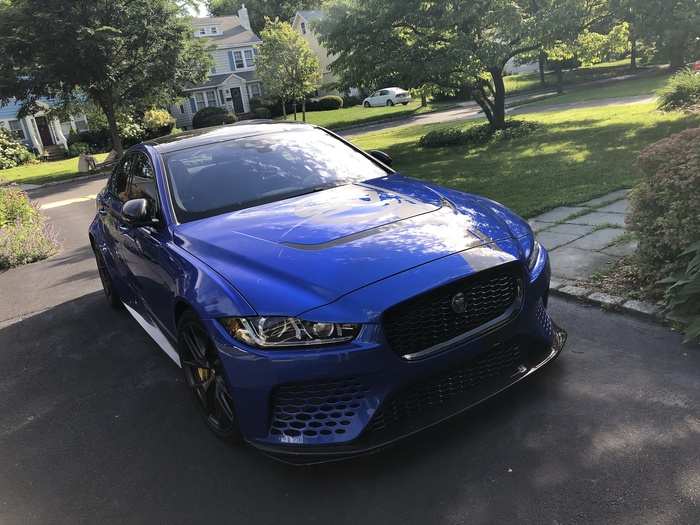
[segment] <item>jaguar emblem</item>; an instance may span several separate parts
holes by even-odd
[[[464,314],[466,311],[466,301],[464,293],[460,292],[453,296],[451,300],[451,307],[454,312],[460,314]]]

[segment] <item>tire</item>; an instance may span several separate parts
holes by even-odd
[[[389,99],[388,101],[387,99],[386,106],[390,106],[388,107],[394,106],[394,105],[393,101]]]
[[[93,245],[93,250],[98,270],[104,293],[108,303],[113,309],[118,310],[122,309],[123,305],[115,289],[114,289],[112,277],[101,253]]]
[[[408,102],[403,102],[402,105],[406,106],[407,104],[408,106]]]
[[[209,428],[217,437],[232,444],[241,444],[243,440],[238,424],[233,402],[218,351],[208,335],[197,315],[191,310],[186,310],[177,323],[178,350],[186,383],[192,390],[195,401]]]
[[[365,101],[364,104],[363,104],[365,108],[367,108],[371,107],[371,104],[367,101]]]

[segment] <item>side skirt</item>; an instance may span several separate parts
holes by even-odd
[[[173,347],[160,329],[156,326],[152,324],[135,310],[125,303],[123,303],[125,307],[130,314],[137,322],[148,334],[178,367],[181,367],[181,364],[178,352]]]

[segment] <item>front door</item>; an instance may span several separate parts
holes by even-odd
[[[237,114],[245,112],[242,97],[241,89],[239,87],[235,87],[230,89],[232,101],[234,108],[234,112]]]
[[[43,145],[45,146],[49,146],[54,144],[46,117],[35,117],[35,119]]]

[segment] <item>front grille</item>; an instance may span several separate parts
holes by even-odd
[[[369,389],[359,380],[355,378],[341,379],[279,386],[274,390],[272,398],[272,416],[270,433],[281,438],[296,438],[300,437],[315,438],[325,436],[345,434],[349,426],[355,421]]]
[[[506,345],[494,348],[472,361],[460,367],[451,369],[430,379],[410,386],[386,400],[375,414],[367,431],[385,430],[392,425],[402,421],[410,422],[411,418],[430,410],[435,410],[448,403],[458,401],[460,397],[467,396],[472,390],[485,384],[491,380],[514,375],[523,363],[523,356],[518,345]]]
[[[482,325],[498,318],[507,312],[519,296],[519,270],[517,265],[508,264],[491,269],[435,289],[392,307],[385,312],[383,318],[384,333],[393,350],[400,355],[405,356],[417,353],[476,329]],[[458,314],[453,307],[453,300],[460,292],[464,297],[464,311]]]

